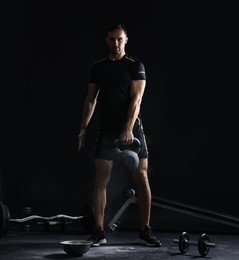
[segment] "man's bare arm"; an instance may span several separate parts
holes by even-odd
[[[128,115],[124,131],[123,132],[121,135],[121,139],[122,143],[127,144],[131,143],[132,142],[134,137],[133,134],[133,128],[136,120],[139,114],[140,109],[143,96],[146,84],[146,81],[144,80],[133,80],[131,86],[131,101],[128,112]]]
[[[82,146],[83,146],[84,142],[85,134],[86,129],[91,119],[95,109],[99,92],[97,85],[92,83],[89,83],[88,88],[88,90],[86,98],[84,102],[82,118],[80,127],[79,136],[78,134],[79,140],[79,151]]]

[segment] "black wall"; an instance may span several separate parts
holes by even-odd
[[[12,214],[19,214],[23,206],[30,205],[38,213],[52,215],[61,212],[77,215],[83,203],[91,199],[92,180],[94,176],[93,153],[96,121],[95,116],[89,126],[85,150],[77,153],[77,137],[88,80],[89,70],[91,62],[106,55],[103,30],[108,21],[115,18],[121,18],[127,25],[129,32],[129,42],[127,46],[127,52],[140,58],[145,64],[147,72],[147,86],[142,106],[143,121],[150,152],[150,163],[149,172],[153,196],[167,198],[230,215],[239,216],[237,183],[234,178],[238,173],[233,147],[236,133],[233,123],[236,118],[236,112],[230,108],[233,93],[229,90],[227,82],[228,64],[226,60],[227,49],[226,10],[227,6],[205,2],[183,1],[150,1],[139,3],[135,1],[121,1],[119,5],[104,1],[92,1],[84,3],[77,1],[62,2],[56,1],[27,1],[5,7],[4,36],[4,64],[2,90],[2,130],[1,200],[9,206]],[[115,170],[109,188],[109,205],[113,204],[115,208],[119,207],[122,200],[120,191],[133,185],[130,175],[121,177],[122,172]],[[183,217],[175,216],[170,212],[153,209],[153,219],[159,227],[167,225],[172,227],[171,223],[166,222],[167,216],[171,216],[175,227]],[[117,185],[117,196],[113,185]]]

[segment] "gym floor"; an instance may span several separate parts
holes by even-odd
[[[83,233],[79,235],[72,233],[54,232],[50,231],[46,232],[18,231],[9,231],[6,235],[0,238],[0,259],[6,260],[25,259],[83,259],[87,259],[91,258],[98,259],[150,259],[161,259],[165,260],[170,259],[194,259],[199,258],[223,260],[239,260],[239,236],[234,234],[208,234],[211,242],[216,244],[216,247],[210,248],[208,254],[204,257],[201,256],[198,251],[197,246],[190,245],[187,252],[185,254],[181,254],[176,243],[173,242],[173,239],[178,239],[180,234],[175,232],[154,232],[160,238],[162,245],[160,248],[154,248],[143,246],[138,243],[138,232],[134,231],[115,231],[111,233],[107,233],[107,244],[99,247],[91,247],[82,257],[76,257],[68,255],[64,250],[60,242],[67,240],[84,240],[88,238],[88,235]],[[190,235],[190,241],[197,241],[201,234],[194,233]]]

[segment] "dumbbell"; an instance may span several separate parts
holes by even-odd
[[[190,238],[188,233],[187,232],[183,232],[179,237],[179,239],[173,239],[173,242],[178,244],[179,251],[183,254],[185,254],[188,250],[190,245],[199,247],[198,248],[198,250],[201,255],[202,256],[206,256],[209,252],[210,248],[212,248],[216,246],[216,244],[215,243],[211,243],[209,237],[206,233],[203,233],[199,238],[197,242],[195,241],[190,241]]]
[[[55,221],[62,222],[64,226],[64,224],[66,220],[76,220],[80,219],[81,221],[82,226],[87,232],[91,233],[93,230],[95,226],[94,210],[91,203],[89,202],[84,204],[84,205],[81,212],[83,214],[79,216],[71,216],[63,214],[59,214],[54,216],[49,217],[45,217],[37,215],[30,215],[26,217],[18,219],[11,219],[9,209],[7,205],[0,201],[0,238],[7,234],[8,230],[8,228],[11,222],[20,223],[29,223],[29,221],[33,220],[42,221],[46,223],[47,224],[52,221],[53,222],[57,222]]]

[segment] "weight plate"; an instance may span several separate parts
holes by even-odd
[[[190,238],[189,239],[189,234],[187,232],[183,232],[180,236],[179,239],[179,243],[178,245],[180,252],[184,254],[185,253],[188,251],[189,246],[188,242]]]
[[[203,256],[206,256],[207,255],[209,251],[209,247],[205,246],[207,245],[205,244],[210,242],[210,240],[207,234],[203,233],[205,234],[202,234],[198,241],[198,249],[199,253]]]

